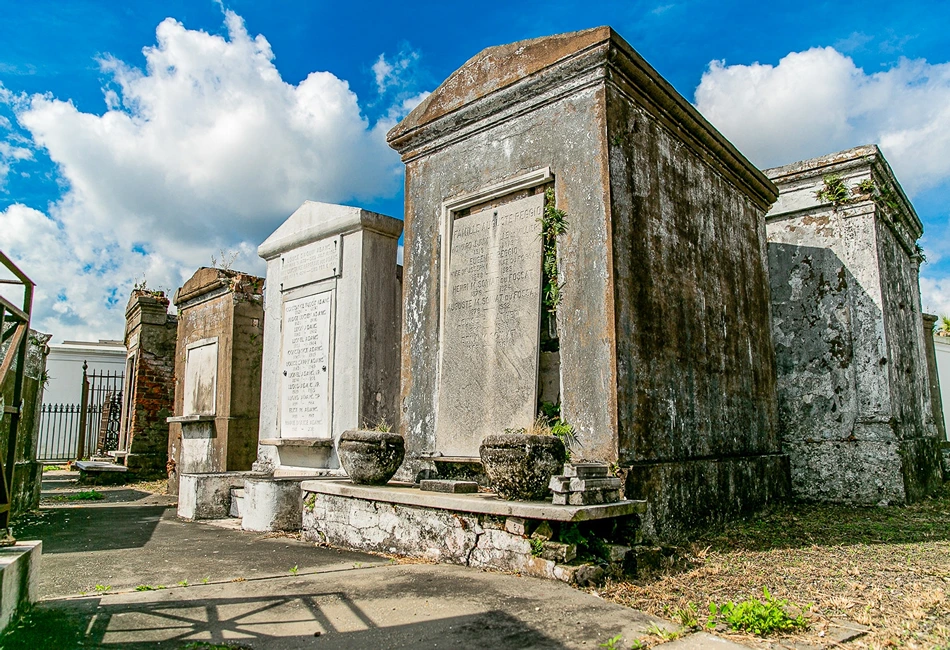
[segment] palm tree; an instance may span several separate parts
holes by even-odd
[[[935,333],[939,336],[950,337],[950,316],[946,315],[941,315],[935,327]]]

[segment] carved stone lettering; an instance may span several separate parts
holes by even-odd
[[[330,438],[329,389],[328,383],[330,359],[330,327],[332,290],[284,302],[282,325],[280,418],[280,436],[291,438]]]
[[[444,320],[436,434],[437,451],[447,456],[478,456],[478,449],[483,436],[503,432],[505,428],[529,427],[535,417],[539,344],[541,243],[539,218],[543,209],[543,195],[536,195],[454,220],[449,252],[447,285],[445,289]]]
[[[340,275],[341,263],[341,243],[340,236],[317,241],[284,253],[281,258],[281,288],[285,291],[300,286]]]

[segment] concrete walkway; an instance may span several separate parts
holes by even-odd
[[[558,583],[445,565],[401,564],[375,556],[322,548],[288,537],[247,533],[222,524],[179,522],[170,498],[122,488],[99,488],[108,498],[97,502],[44,502],[40,517],[17,530],[19,538],[44,540],[40,587],[42,600],[40,613],[59,616],[74,633],[76,647],[183,648],[200,641],[240,648],[593,648],[620,633],[624,640],[617,648],[629,648],[636,638],[646,638],[652,625],[675,631],[675,625]],[[663,646],[668,648],[741,647],[705,634],[693,634]],[[78,491],[71,477],[56,473],[44,482],[45,497]]]

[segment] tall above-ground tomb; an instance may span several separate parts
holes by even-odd
[[[771,340],[764,214],[777,196],[776,188],[612,29],[603,27],[488,48],[469,60],[387,135],[406,165],[403,333],[401,371],[401,428],[407,443],[406,475],[442,467],[477,467],[479,441],[486,435],[529,426],[540,408],[560,404],[560,415],[575,428],[572,459],[616,463],[625,480],[626,497],[649,501],[644,529],[648,536],[672,540],[693,529],[788,496],[788,460],[781,454],[776,427],[775,359]],[[542,238],[540,218],[559,214],[568,222],[553,244]],[[556,278],[550,276],[552,254],[557,256]]]

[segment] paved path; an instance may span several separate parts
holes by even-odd
[[[375,556],[322,548],[288,537],[247,533],[221,524],[179,522],[170,498],[122,488],[95,488],[109,497],[100,502],[45,502],[40,518],[17,531],[20,538],[44,540],[40,585],[42,613],[63,617],[57,625],[74,636],[56,643],[79,647],[182,648],[196,641],[255,648],[593,648],[620,633],[626,649],[654,625],[673,630],[675,625],[558,583],[446,565],[400,564]],[[707,635],[691,635],[667,645],[671,648],[738,647]],[[64,475],[53,475],[44,484],[44,495],[64,494],[78,490]]]

